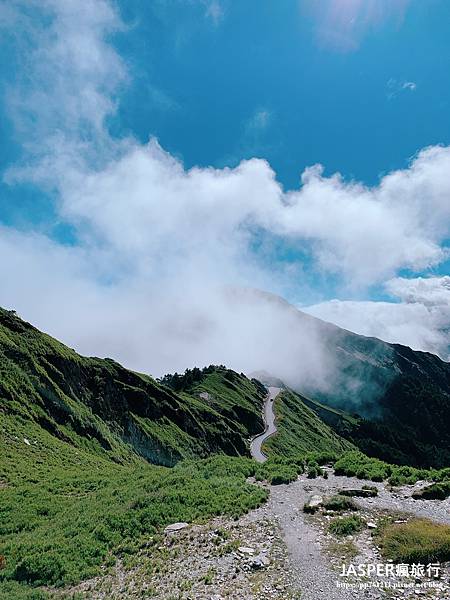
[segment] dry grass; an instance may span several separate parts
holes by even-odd
[[[399,524],[391,523],[382,525],[378,534],[378,540],[383,556],[396,562],[408,563],[421,562],[419,563],[441,562],[450,560],[450,526],[436,523],[425,519],[413,519],[405,523]]]

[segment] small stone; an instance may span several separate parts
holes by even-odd
[[[27,438],[23,438],[24,443],[29,446],[32,444],[30,442]]]
[[[257,555],[259,556],[254,557],[251,561],[250,565],[252,569],[257,570],[258,570],[262,569],[266,567],[270,564],[270,560],[265,556],[262,554]]]
[[[188,527],[188,523],[182,522],[178,522],[167,526],[164,531],[165,531],[165,533],[175,532],[179,531]]]
[[[239,547],[238,550],[241,554],[248,555],[253,555],[255,551],[253,548],[247,547]]]
[[[303,512],[312,513],[316,512],[323,502],[323,497],[319,495],[315,494],[308,499],[303,509],[305,511]]]
[[[367,522],[367,526],[369,529],[373,529],[377,528],[377,527],[376,523],[372,522]]]

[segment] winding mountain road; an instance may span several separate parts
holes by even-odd
[[[258,435],[251,441],[250,450],[252,457],[257,461],[261,463],[267,461],[267,456],[262,451],[262,444],[272,435],[277,431],[275,423],[275,415],[273,409],[273,404],[274,400],[282,390],[278,387],[268,387],[268,394],[264,406],[264,416],[265,428],[264,432]]]

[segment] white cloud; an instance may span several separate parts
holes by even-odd
[[[55,144],[61,146],[62,141],[79,146],[78,151],[90,149],[99,152],[106,152],[104,123],[106,118],[114,112],[116,108],[114,98],[120,85],[126,81],[126,69],[121,59],[108,42],[108,37],[125,27],[108,0],[65,0],[61,2],[57,0],[15,0],[14,5],[18,27],[16,35],[23,34],[18,41],[20,70],[18,74],[16,86],[8,90],[8,107],[17,129],[22,136],[24,145],[35,155],[40,156],[50,153]]]
[[[377,337],[388,342],[406,344],[414,349],[431,352],[439,355],[445,360],[449,360],[450,344],[450,277],[411,278],[395,278],[386,283],[387,292],[399,299],[399,302],[349,301],[333,300],[302,309],[308,313],[360,334]]]
[[[146,146],[130,142],[120,146],[121,155],[99,171],[73,162],[73,151],[66,156],[63,147],[55,157],[31,174],[40,182],[50,176],[60,191],[62,217],[81,227],[84,236],[92,236],[91,245],[100,241],[135,262],[144,257],[147,268],[156,260],[159,265],[163,249],[167,264],[176,254],[190,260],[202,247],[212,258],[245,256],[254,236],[277,235],[295,244],[309,244],[314,258],[321,269],[341,276],[349,285],[362,286],[381,281],[403,267],[418,271],[441,262],[448,254],[440,245],[449,234],[450,216],[450,181],[447,176],[450,169],[450,148],[430,148],[421,152],[408,169],[388,174],[374,189],[343,181],[338,175],[324,178],[319,168],[307,169],[303,175],[303,186],[296,192],[284,193],[266,161],[255,159],[244,161],[235,169],[194,168],[189,171],[152,141]]]
[[[442,261],[447,252],[440,246],[450,231],[450,148],[434,147],[423,150],[406,169],[388,174],[372,189],[338,176],[325,177],[320,165],[304,171],[300,189],[285,194],[266,160],[243,161],[236,169],[186,168],[153,140],[144,146],[133,139],[117,140],[110,137],[104,123],[115,107],[119,88],[126,77],[124,65],[107,41],[109,35],[123,27],[118,16],[105,0],[60,3],[49,0],[36,6],[52,17],[51,26],[34,29],[35,49],[29,51],[27,61],[32,86],[21,84],[12,97],[15,115],[28,152],[27,160],[7,175],[11,185],[28,180],[51,189],[56,194],[58,216],[75,227],[80,245],[69,249],[40,236],[23,234],[4,228],[0,232],[0,252],[9,259],[0,263],[0,279],[9,283],[0,290],[0,304],[18,309],[22,315],[84,352],[113,355],[131,367],[156,373],[219,361],[238,369],[269,369],[276,360],[280,372],[296,372],[298,377],[322,379],[330,359],[316,335],[306,327],[303,337],[277,305],[257,302],[231,302],[222,287],[229,284],[279,290],[285,283],[258,248],[270,248],[272,238],[282,237],[285,243],[308,248],[320,269],[337,274],[349,285],[365,286],[395,275],[400,268],[421,269]],[[263,109],[256,114],[258,126],[267,126],[269,114]]]

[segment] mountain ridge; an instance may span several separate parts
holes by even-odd
[[[301,395],[351,416],[356,414],[358,419],[342,428],[342,421],[326,421],[339,434],[358,446],[368,454],[393,463],[438,468],[450,464],[450,364],[434,354],[415,350],[399,344],[391,344],[373,337],[362,336],[302,312],[282,298],[269,293],[246,289],[240,298],[250,303],[266,303],[289,316],[289,335],[301,337],[310,334],[312,339],[320,340],[321,348],[325,350],[324,358],[329,360],[322,382],[318,377],[308,380],[302,375],[296,376],[296,364],[302,374],[302,357],[289,356],[290,364],[283,374],[275,370],[269,374]],[[308,339],[304,345],[308,349]],[[316,414],[323,417],[317,409]]]
[[[262,409],[267,390],[260,382],[228,369],[223,365],[189,369],[182,375],[167,375],[159,380],[129,370],[113,360],[83,357],[21,319],[11,311],[0,309],[0,411],[5,419],[23,423],[32,422],[59,439],[79,448],[88,446],[91,451],[117,462],[126,462],[144,459],[154,464],[170,466],[186,458],[202,458],[218,453],[234,456],[249,456],[249,439],[263,430]],[[303,431],[302,449],[315,450],[321,435],[334,451],[340,449],[347,444],[316,416],[309,418],[318,434],[310,438]],[[295,435],[296,423],[292,422],[293,430],[285,431],[288,436]],[[310,410],[302,407],[298,398],[298,411]]]
[[[72,441],[83,435],[120,461],[131,452],[153,462],[171,466],[180,459],[222,452],[232,455],[248,455],[248,439],[262,430],[263,425],[261,413],[264,391],[258,382],[224,367],[188,369],[184,375],[176,375],[157,381],[149,376],[128,370],[111,359],[85,358],[18,318],[13,312],[1,309],[0,314],[0,364],[3,360],[0,393],[18,413],[32,415],[48,428]],[[244,297],[233,295],[233,301],[258,302],[274,303],[288,312],[293,336],[302,336],[299,345],[308,348],[308,331],[319,337],[333,360],[334,371],[326,386],[318,387],[295,378],[296,355],[290,357],[290,368],[295,375],[286,381],[278,372],[271,375],[298,394],[298,413],[308,406],[322,422],[333,429],[338,439],[343,438],[366,453],[392,463],[439,468],[450,463],[450,365],[434,355],[352,333],[303,313],[277,296],[245,289]],[[36,399],[32,407],[27,400],[22,407],[13,402],[19,380],[26,391],[25,396]],[[172,389],[177,378],[184,381],[184,389]],[[295,430],[304,432],[295,418],[290,418]],[[186,378],[194,375],[201,378],[187,385]],[[341,411],[341,417],[337,419],[333,409]],[[272,352],[275,357],[278,351],[276,344]],[[309,330],[301,327],[306,320]]]

